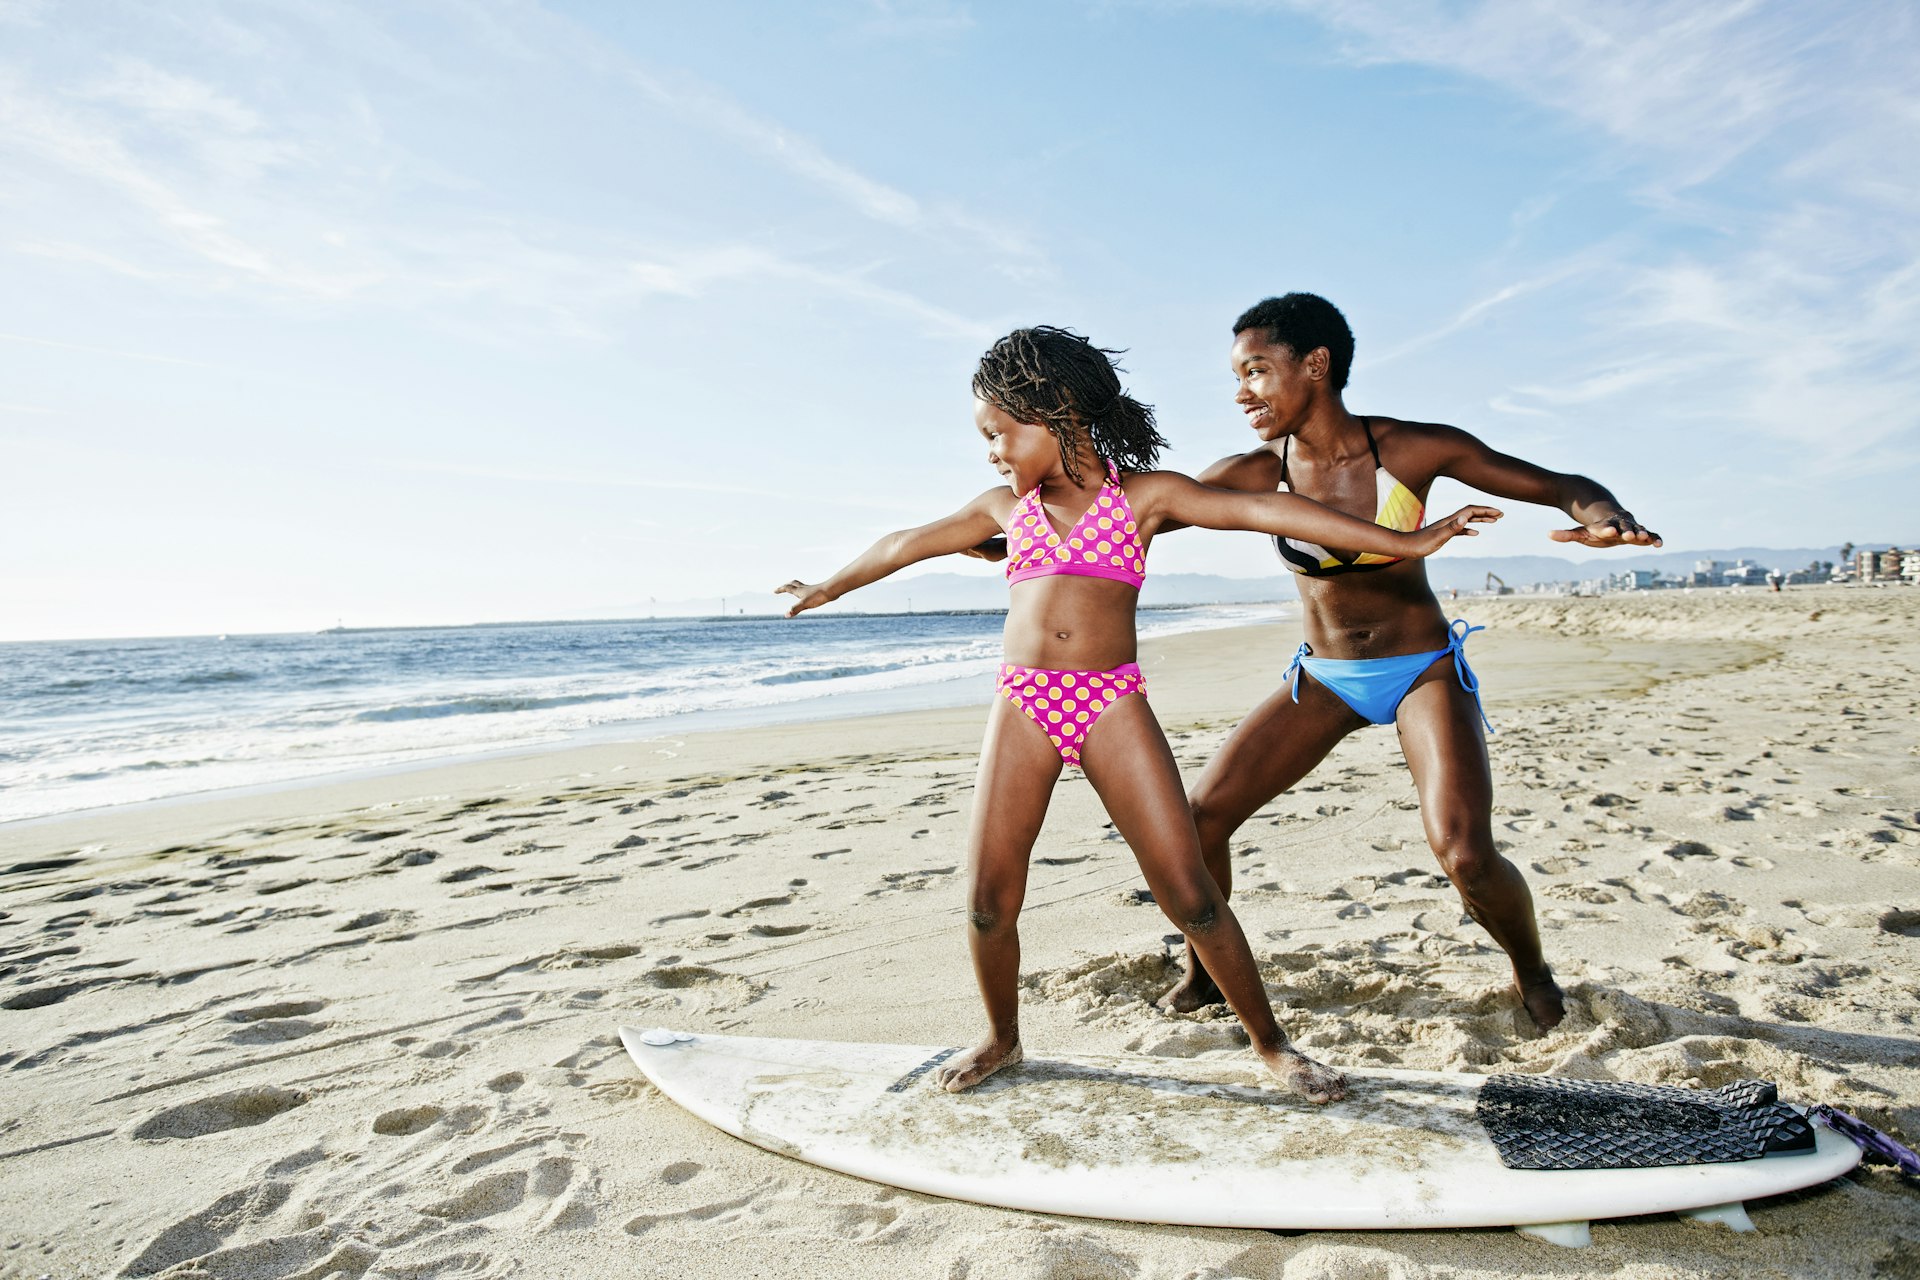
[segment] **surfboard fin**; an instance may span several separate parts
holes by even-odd
[[[1680,1216],[1685,1219],[1710,1224],[1721,1224],[1739,1233],[1753,1232],[1758,1229],[1745,1210],[1744,1202],[1733,1202],[1725,1204],[1701,1207],[1696,1209],[1680,1211]]]
[[[1562,1247],[1573,1248],[1584,1248],[1591,1244],[1590,1222],[1582,1220],[1570,1222],[1527,1224],[1518,1225],[1514,1228],[1520,1234]]]

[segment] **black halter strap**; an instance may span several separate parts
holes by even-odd
[[[1377,471],[1382,465],[1376,442],[1371,431],[1370,417],[1363,415],[1360,419],[1375,466]],[[1291,439],[1290,435],[1283,440],[1281,485],[1288,484],[1289,455]]]

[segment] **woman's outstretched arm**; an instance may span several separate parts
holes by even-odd
[[[1003,486],[985,492],[957,512],[925,525],[885,535],[859,556],[821,583],[807,583],[795,578],[773,590],[796,597],[796,602],[785,614],[789,618],[832,601],[916,562],[967,550],[1002,530],[1000,511],[1010,500],[1011,491]]]
[[[1586,476],[1553,472],[1493,449],[1468,432],[1448,426],[1424,424],[1419,428],[1422,447],[1436,451],[1434,474],[1445,475],[1491,495],[1561,509],[1578,524],[1576,528],[1551,531],[1552,540],[1605,548],[1627,545],[1661,546],[1660,536],[1640,525],[1606,488]]]

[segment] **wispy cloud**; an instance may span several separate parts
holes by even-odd
[[[1275,6],[1310,15],[1340,34],[1346,58],[1359,63],[1413,62],[1481,81],[1596,130],[1637,200],[1670,227],[1695,233],[1662,248],[1654,235],[1592,246],[1577,281],[1587,365],[1573,359],[1566,377],[1512,387],[1493,402],[1505,412],[1531,413],[1632,404],[1666,418],[1708,418],[1813,450],[1810,466],[1840,466],[1915,430],[1911,407],[1920,397],[1920,360],[1910,336],[1920,330],[1920,209],[1920,10],[1886,2],[1818,8],[1759,0],[1636,0],[1604,6],[1545,5],[1534,0],[1289,2]],[[1459,334],[1492,309],[1514,306],[1541,281],[1570,280],[1568,271],[1550,270],[1536,280],[1499,289],[1375,361],[1394,359]],[[1549,214],[1545,197],[1525,206],[1529,223]]]
[[[195,367],[204,369],[223,370],[223,366],[202,361],[167,355],[46,339],[39,337],[0,332],[0,342],[4,342],[147,362]]]
[[[51,188],[81,188],[49,202],[43,220],[0,219],[16,253],[110,272],[181,292],[226,298],[249,292],[269,301],[427,310],[455,329],[475,331],[475,303],[509,309],[491,327],[502,335],[538,328],[563,339],[606,342],[618,332],[622,317],[661,295],[695,296],[725,281],[771,277],[873,311],[903,316],[929,333],[977,339],[985,326],[892,281],[869,236],[858,249],[810,234],[782,238],[777,212],[667,235],[583,230],[391,138],[359,77],[324,72],[293,113],[238,63],[218,80],[143,57],[109,53],[91,75],[68,86],[0,56],[0,158],[10,153]],[[745,165],[795,180],[879,226],[901,234],[887,260],[973,243],[1002,273],[1030,278],[1050,270],[1041,251],[1025,235],[943,201],[927,202],[832,156],[818,143],[682,72],[641,69],[624,53],[537,6],[509,3],[450,11],[470,36],[519,65],[544,60],[619,87],[633,111],[723,139]],[[302,22],[325,22],[327,43],[411,78],[416,60],[373,13],[289,3],[252,28],[228,21],[208,37],[195,66],[218,66],[247,47],[285,52]],[[457,194],[439,202],[394,198],[407,185]],[[59,208],[90,210],[78,223],[51,213]]]
[[[1593,269],[1590,263],[1570,260],[1542,274],[1505,285],[1470,303],[1440,325],[1404,341],[1385,352],[1359,360],[1365,367],[1372,368],[1387,364],[1412,353],[1435,345],[1471,327],[1492,313],[1518,300],[1554,286]]]

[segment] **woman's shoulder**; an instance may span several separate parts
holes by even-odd
[[[1403,445],[1416,447],[1429,444],[1448,445],[1468,435],[1461,429],[1447,424],[1375,415],[1368,415],[1365,419],[1377,445],[1393,440]]]
[[[1464,446],[1475,443],[1475,438],[1460,428],[1446,424],[1369,415],[1367,421],[1383,465],[1397,474],[1400,469],[1416,472],[1438,470]]]

